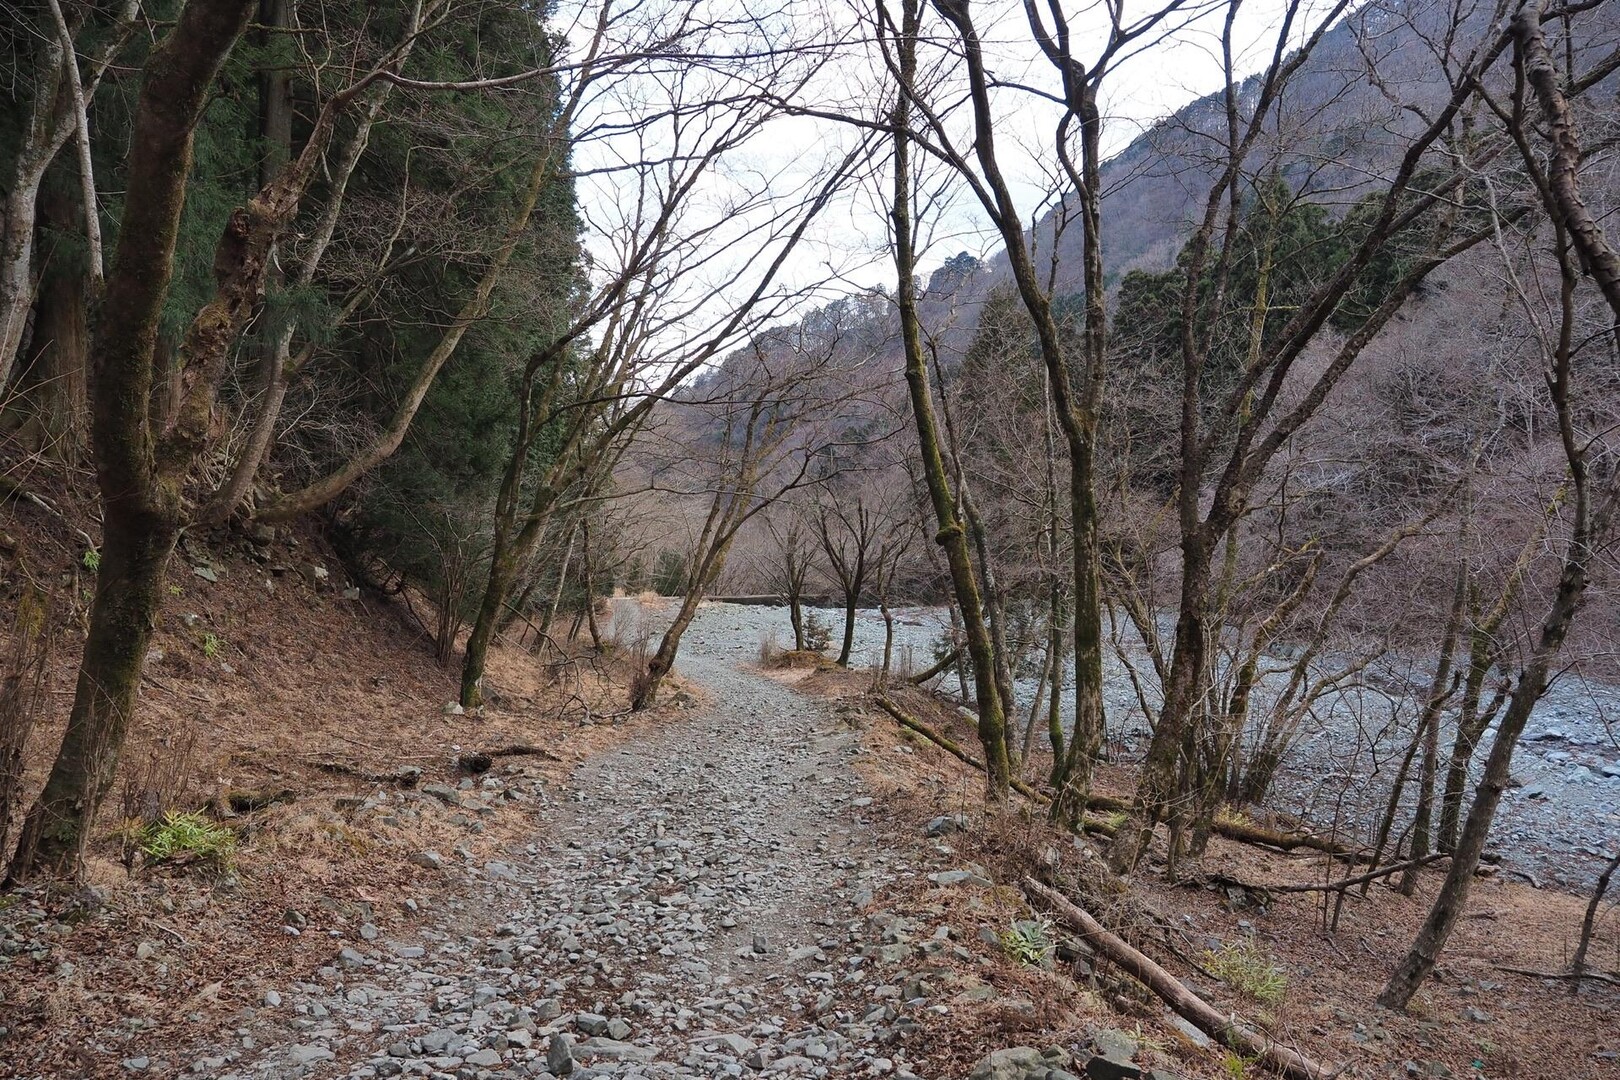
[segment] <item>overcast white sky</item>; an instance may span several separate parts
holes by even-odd
[[[1105,148],[1118,152],[1146,128],[1197,97],[1220,89],[1219,32],[1226,8],[1210,0],[1192,0],[1204,13],[1117,67],[1107,82]],[[831,207],[794,259],[793,281],[806,282],[836,274],[844,290],[892,284],[885,205],[887,153],[883,153],[869,182],[853,186]],[[712,214],[724,217],[728,200],[765,175],[786,186],[807,182],[857,138],[855,130],[834,121],[800,117],[777,119],[729,161],[727,174],[708,180],[702,189]],[[1055,110],[1032,95],[1007,90],[996,103],[1005,110],[998,123],[999,153],[1027,216],[1036,212],[1051,184],[1041,162],[1050,160]],[[836,33],[869,18],[873,0],[706,0],[711,11],[732,17],[742,14],[779,19],[768,35],[773,44]],[[973,11],[996,75],[1050,90],[1056,74],[1034,47],[1020,0],[973,0]],[[970,193],[959,185],[933,220],[922,272],[962,250],[988,257],[998,246]],[[856,43],[818,74],[800,97],[828,104],[873,101],[888,83],[876,55]],[[582,178],[578,192],[586,219],[598,228],[586,240],[594,252],[608,256],[604,235],[629,203],[630,170]],[[1269,60],[1282,0],[1249,0],[1237,17],[1238,71],[1247,75]],[[647,155],[647,144],[613,136],[580,144],[575,166],[585,171]],[[1102,42],[1108,13],[1099,3],[1073,3],[1066,7],[1075,42]],[[557,16],[576,44],[585,38],[580,29],[606,3],[630,0],[564,0]],[[646,0],[642,10],[693,11],[705,0]],[[657,91],[628,82],[613,91],[643,103],[656,100]],[[925,31],[944,27],[941,17],[930,8],[925,13]]]

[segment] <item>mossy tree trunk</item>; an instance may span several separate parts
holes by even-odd
[[[952,492],[941,449],[941,437],[933,405],[931,384],[921,332],[915,281],[916,258],[912,201],[911,97],[917,69],[916,49],[920,20],[920,4],[915,0],[903,0],[901,25],[896,46],[901,87],[891,119],[894,148],[894,185],[891,212],[894,228],[898,304],[905,358],[905,373],[926,484],[937,528],[935,539],[944,551],[972,666],[973,688],[978,708],[978,735],[986,757],[987,796],[993,801],[1006,801],[1012,775],[1006,741],[1006,722],[996,685],[994,655],[967,534]]]
[[[198,413],[194,405],[178,422],[173,441],[151,429],[149,406],[160,314],[173,271],[177,236],[190,167],[193,135],[221,65],[244,31],[254,0],[189,0],[172,30],[148,60],[135,114],[128,165],[126,211],[90,354],[91,437],[103,512],[103,544],[90,621],[67,730],[44,789],[30,810],[8,875],[11,880],[76,872],[83,846],[111,781],[136,700],[142,667],[160,605],[165,567],[182,523],[181,491]],[[188,339],[224,334],[229,320],[216,308],[208,325],[188,331]],[[222,253],[233,249],[242,236],[232,231],[221,245]]]

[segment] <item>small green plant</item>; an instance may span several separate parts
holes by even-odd
[[[199,813],[184,813],[171,811],[160,821],[144,824],[139,830],[137,845],[141,852],[155,862],[196,861],[221,872],[230,869],[236,849],[236,834],[229,828],[211,821]]]
[[[1050,924],[1043,920],[1017,920],[999,936],[1005,953],[1020,963],[1032,966],[1044,966],[1049,960],[1054,948]]]
[[[84,567],[92,572],[98,572],[101,562],[101,554],[97,548],[89,548],[84,552],[81,560]]]
[[[1123,811],[1113,811],[1104,813],[1086,815],[1086,825],[1094,825],[1110,835],[1116,832],[1126,822],[1128,815]]]
[[[1222,1060],[1222,1071],[1229,1080],[1244,1080],[1248,1075],[1248,1060],[1233,1051],[1227,1051]]]
[[[832,628],[826,618],[814,610],[806,610],[803,622],[803,632],[805,651],[820,652],[827,650],[831,642]]]
[[[1282,1000],[1287,988],[1286,974],[1266,952],[1249,940],[1226,945],[1219,949],[1206,953],[1205,965],[1213,975],[1242,994],[1263,1005],[1276,1005]]]
[[[179,585],[172,584],[168,586],[168,591],[171,596],[181,596],[183,591]]]
[[[214,659],[226,643],[222,638],[211,632],[206,632],[203,636],[201,646],[204,656],[209,659]]]

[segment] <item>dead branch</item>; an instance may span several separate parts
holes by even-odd
[[[1320,892],[1341,892],[1359,885],[1421,867],[1448,857],[1450,853],[1436,852],[1423,857],[1388,865],[1366,873],[1326,883],[1294,883],[1270,884],[1250,882],[1220,873],[1208,874],[1182,879],[1179,884],[1190,887],[1217,886],[1231,886],[1259,893],[1274,894]]]
[[[1596,971],[1568,972],[1553,972],[1498,965],[1496,970],[1532,977],[1569,981],[1590,980],[1620,987],[1620,978]]]
[[[914,685],[921,686],[933,678],[947,671],[959,661],[962,650],[960,646],[949,651],[946,656],[923,672],[911,676],[908,681]]]

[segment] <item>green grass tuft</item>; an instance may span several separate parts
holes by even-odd
[[[1286,974],[1270,955],[1249,940],[1225,945],[1221,949],[1207,952],[1204,963],[1210,973],[1240,993],[1263,1005],[1276,1005],[1282,1000],[1287,988]]]
[[[188,861],[195,860],[222,872],[229,870],[234,859],[237,840],[235,832],[229,828],[211,821],[201,814],[171,812],[161,821],[147,824],[140,829],[137,845],[140,851],[155,862]]]

